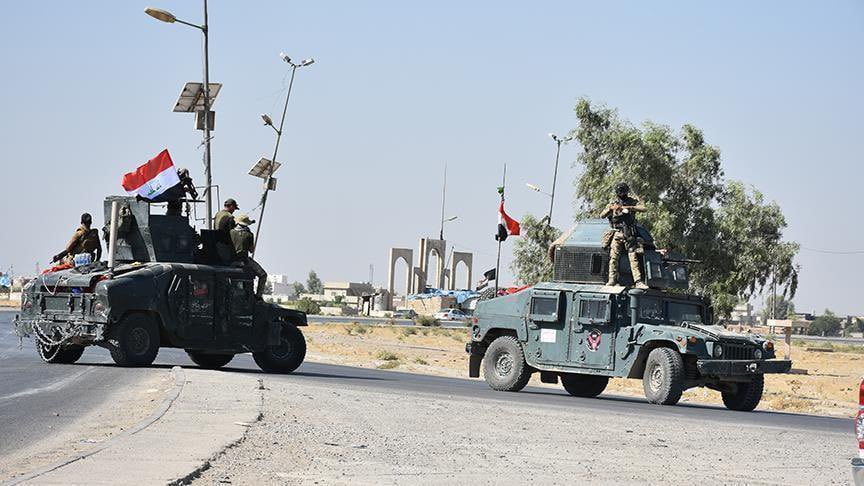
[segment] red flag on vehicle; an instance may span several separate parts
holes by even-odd
[[[499,216],[498,231],[495,237],[497,241],[505,241],[508,236],[518,236],[520,233],[520,223],[506,214],[504,207],[504,201],[502,197],[498,210]]]
[[[122,183],[123,188],[131,195],[136,195],[149,202],[163,202],[181,198],[183,194],[183,188],[169,153],[166,148],[155,157],[139,167],[133,172],[128,173],[123,176]]]

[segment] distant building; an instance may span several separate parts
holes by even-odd
[[[270,283],[272,290],[271,294],[273,298],[286,301],[291,300],[295,300],[298,296],[293,284],[286,275],[276,274],[268,274],[267,279],[268,283]]]
[[[754,307],[748,302],[740,303],[733,308],[728,321],[730,324],[746,326],[757,326],[757,319],[754,313]]]
[[[371,283],[359,282],[325,282],[323,288],[323,295],[330,300],[335,300],[336,296],[347,297],[360,297],[364,295],[375,294],[375,289]]]

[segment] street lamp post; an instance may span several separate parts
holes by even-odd
[[[205,177],[205,197],[207,228],[212,229],[213,222],[212,217],[212,197],[211,190],[212,184],[210,138],[210,101],[209,78],[208,22],[208,5],[207,0],[203,0],[204,16],[203,26],[178,19],[170,12],[160,9],[149,7],[145,8],[145,13],[158,20],[168,23],[178,23],[199,29],[203,34],[203,105],[203,134]]]
[[[561,144],[571,141],[572,137],[559,138],[555,133],[549,133],[549,137],[556,142],[557,146],[552,189],[550,196],[550,207],[548,217],[548,223],[551,227],[551,220],[554,203],[554,197],[557,179],[558,166],[559,162]]]
[[[280,58],[291,66],[291,75],[278,130],[274,125],[270,116],[262,113],[261,117],[265,125],[270,127],[277,133],[273,155],[268,173],[265,180],[264,189],[261,200],[261,211],[259,215],[258,224],[256,229],[255,242],[252,253],[253,258],[258,246],[258,242],[268,195],[272,187],[273,175],[275,168],[276,159],[282,135],[287,108],[292,90],[296,70],[301,67],[309,66],[315,62],[313,58],[305,59],[298,63],[294,63],[289,56],[280,52]]]

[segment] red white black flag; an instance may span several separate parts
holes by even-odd
[[[498,230],[495,239],[498,241],[505,241],[508,236],[518,236],[520,233],[520,223],[505,213],[503,197],[500,203],[498,211],[499,215],[498,226]]]
[[[133,172],[128,173],[123,176],[122,185],[130,195],[136,195],[149,202],[165,202],[183,197],[183,189],[175,167],[167,149],[165,149],[155,157],[139,167]]]

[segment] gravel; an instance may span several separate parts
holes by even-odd
[[[421,393],[391,392],[357,386],[334,388],[321,383],[296,383],[289,377],[265,378],[264,418],[251,427],[245,441],[223,453],[195,482],[202,484],[377,484],[577,484],[588,481],[594,484],[637,484],[651,483],[694,484],[849,484],[849,457],[854,448],[852,433],[844,434],[757,427],[673,417],[651,417],[644,414],[610,412],[600,414],[579,409],[577,398],[572,409],[507,402],[507,392],[494,400],[478,400]]]

